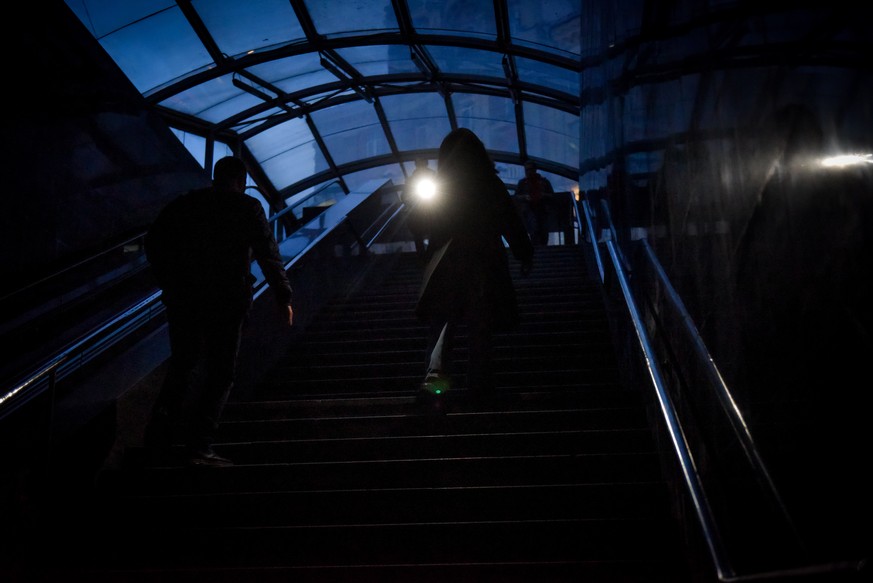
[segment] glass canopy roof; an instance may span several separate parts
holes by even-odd
[[[454,127],[469,127],[483,139],[510,189],[523,176],[522,161],[533,158],[558,191],[575,189],[579,162],[579,108],[581,57],[581,2],[577,0],[245,0],[66,0],[70,8],[146,99],[159,112],[203,166],[237,148],[253,170],[253,181],[274,212],[327,183],[337,183],[347,193],[376,178],[404,182],[418,156],[434,160],[441,140]]]

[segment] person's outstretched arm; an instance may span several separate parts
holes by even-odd
[[[252,220],[253,229],[252,244],[253,257],[257,261],[266,280],[273,292],[279,308],[280,316],[284,322],[286,318],[289,326],[293,324],[292,291],[277,242],[271,231],[263,209],[258,201],[253,200],[254,204],[252,208],[253,215]]]

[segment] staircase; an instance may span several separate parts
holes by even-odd
[[[141,467],[134,465],[102,478],[97,499],[103,511],[89,510],[80,523],[54,533],[56,563],[40,570],[46,580],[232,582],[240,581],[349,582],[685,582],[679,540],[641,394],[621,386],[598,285],[588,276],[578,247],[538,247],[533,274],[523,279],[512,262],[522,316],[521,330],[496,337],[499,395],[486,405],[471,399],[464,384],[464,333],[459,339],[457,388],[449,393],[446,415],[432,415],[416,407],[414,394],[424,371],[425,328],[412,315],[422,271],[413,254],[374,256],[377,268],[356,293],[330,301],[249,400],[228,403],[215,450],[236,462],[231,468]]]

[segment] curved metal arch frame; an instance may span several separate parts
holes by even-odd
[[[261,192],[273,208],[281,211],[288,197],[327,180],[338,179],[344,190],[348,192],[343,176],[349,172],[390,164],[398,164],[405,176],[404,162],[410,159],[409,153],[398,148],[387,119],[379,103],[380,97],[413,93],[439,93],[443,98],[451,127],[458,127],[450,96],[459,93],[471,93],[509,98],[514,103],[520,153],[490,152],[496,161],[521,164],[527,157],[522,102],[534,103],[578,115],[581,108],[581,97],[518,78],[514,58],[521,57],[579,73],[583,69],[580,56],[554,48],[548,50],[511,42],[506,0],[495,0],[496,35],[492,38],[467,37],[458,35],[420,33],[414,29],[405,0],[391,0],[399,27],[397,31],[378,31],[371,34],[327,36],[318,33],[302,0],[289,0],[307,39],[235,56],[223,54],[190,0],[176,0],[178,5],[216,64],[144,94],[146,101],[174,127],[229,144],[254,166],[258,165],[243,143],[259,133],[293,119],[305,119],[328,165],[327,170],[282,188],[276,188],[258,167],[252,172]],[[310,116],[311,112],[358,100],[372,102],[390,147],[390,154],[338,165],[333,160]],[[214,124],[161,106],[161,102],[198,85],[230,74],[237,87],[258,97],[262,102]],[[337,71],[338,80],[287,94],[249,71],[252,66],[303,54],[317,54]],[[375,45],[406,46],[422,72],[365,76],[336,53],[337,49]],[[502,77],[450,74],[441,71],[428,52],[426,46],[448,46],[488,51],[502,56],[504,73]],[[559,175],[575,179],[579,170],[542,160],[541,168]],[[257,120],[277,108],[282,111]]]

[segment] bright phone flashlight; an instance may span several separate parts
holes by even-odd
[[[415,183],[415,193],[418,198],[422,200],[431,200],[436,194],[436,184],[431,178],[422,178]]]

